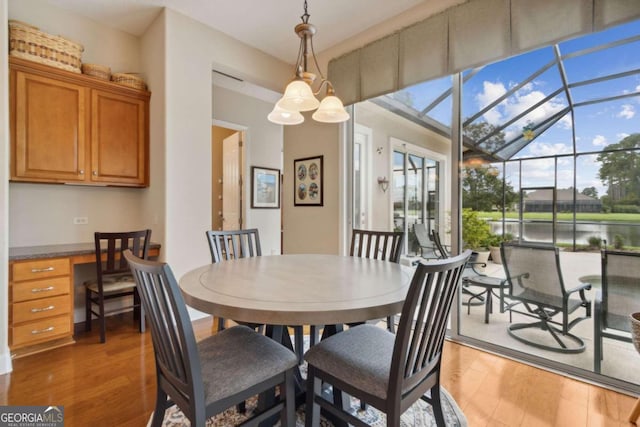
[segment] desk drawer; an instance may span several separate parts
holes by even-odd
[[[12,342],[12,348],[49,340],[54,338],[71,334],[71,323],[68,315],[53,317],[31,322],[13,327]]]
[[[31,300],[66,294],[70,294],[70,278],[68,277],[63,277],[11,284],[13,301],[14,304],[18,302]]]
[[[12,270],[12,279],[14,282],[39,279],[50,277],[62,276],[70,274],[70,263],[68,258],[61,258],[59,259],[51,259],[35,260],[13,263]]]
[[[15,324],[42,319],[47,317],[51,317],[70,313],[70,295],[64,295],[30,301],[15,303],[12,306],[13,323]]]

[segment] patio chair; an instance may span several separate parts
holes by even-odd
[[[580,353],[586,348],[582,339],[569,332],[579,322],[591,316],[591,305],[585,296],[585,290],[591,289],[591,284],[583,284],[570,289],[565,288],[560,265],[559,248],[549,245],[515,244],[501,243],[501,253],[508,283],[508,297],[516,302],[522,303],[517,306],[525,309],[510,308],[511,312],[534,318],[535,322],[509,324],[508,333],[520,342],[542,349],[563,353]],[[527,335],[521,331],[530,328],[538,329],[549,333],[551,339],[545,339],[545,335],[535,334]],[[570,319],[570,315],[582,307],[586,315]],[[558,314],[561,320],[554,320]],[[576,293],[578,298],[571,298]]]
[[[636,253],[607,250],[601,250],[602,278],[601,289],[596,294],[594,320],[594,372],[600,373],[603,356],[603,338],[607,338],[632,343],[631,332],[631,324],[629,318],[632,313],[640,312],[640,301],[637,297],[640,293],[640,253]]]
[[[341,406],[343,392],[386,413],[388,426],[400,426],[400,416],[420,398],[432,405],[437,426],[445,426],[440,397],[440,366],[449,312],[456,294],[464,266],[471,252],[467,251],[461,255],[448,259],[418,264],[409,288],[396,334],[370,324],[360,325],[326,339],[310,349],[305,355],[308,367],[306,402],[306,426],[319,426],[320,407],[342,420],[356,426],[367,426],[364,422],[356,418]],[[322,396],[323,383],[332,384],[334,392],[333,402]]]
[[[297,357],[285,347],[245,326],[235,326],[196,342],[186,305],[173,273],[167,264],[142,260],[127,250],[122,255],[128,262],[138,288],[143,305],[148,316],[155,356],[157,384],[156,405],[151,423],[151,427],[160,427],[163,423],[166,409],[176,404],[194,427],[204,427],[207,419],[259,393],[265,393],[262,401],[267,408],[255,414],[247,425],[254,425],[279,413],[282,425],[295,427],[294,369],[297,364]],[[279,398],[269,406],[272,390],[279,385]]]

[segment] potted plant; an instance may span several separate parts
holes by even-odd
[[[478,216],[479,213],[469,208],[464,208],[462,214],[462,236],[465,249],[471,249],[476,254],[471,256],[475,262],[483,263],[487,262],[490,254],[487,243],[491,235],[490,226],[488,222]]]
[[[491,233],[487,241],[487,246],[489,247],[490,255],[492,261],[497,264],[502,264],[500,246],[502,242],[509,242],[513,240],[513,235],[509,233],[506,233],[503,235]]]

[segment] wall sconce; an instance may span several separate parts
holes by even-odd
[[[377,180],[379,185],[383,192],[386,192],[388,188],[389,184],[389,182],[387,178],[385,177],[378,177]]]

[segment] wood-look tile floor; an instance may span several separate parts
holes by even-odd
[[[77,344],[35,355],[14,360],[12,373],[0,376],[0,405],[64,405],[65,426],[145,426],[155,405],[155,368],[150,333],[137,334],[130,316],[109,319],[106,344],[99,344],[97,331],[77,336]],[[448,341],[444,351],[442,383],[456,400],[468,419],[469,426],[632,426],[626,420],[635,402],[635,398],[535,368]],[[194,329],[199,339],[213,333],[215,324],[209,319],[194,321]]]

